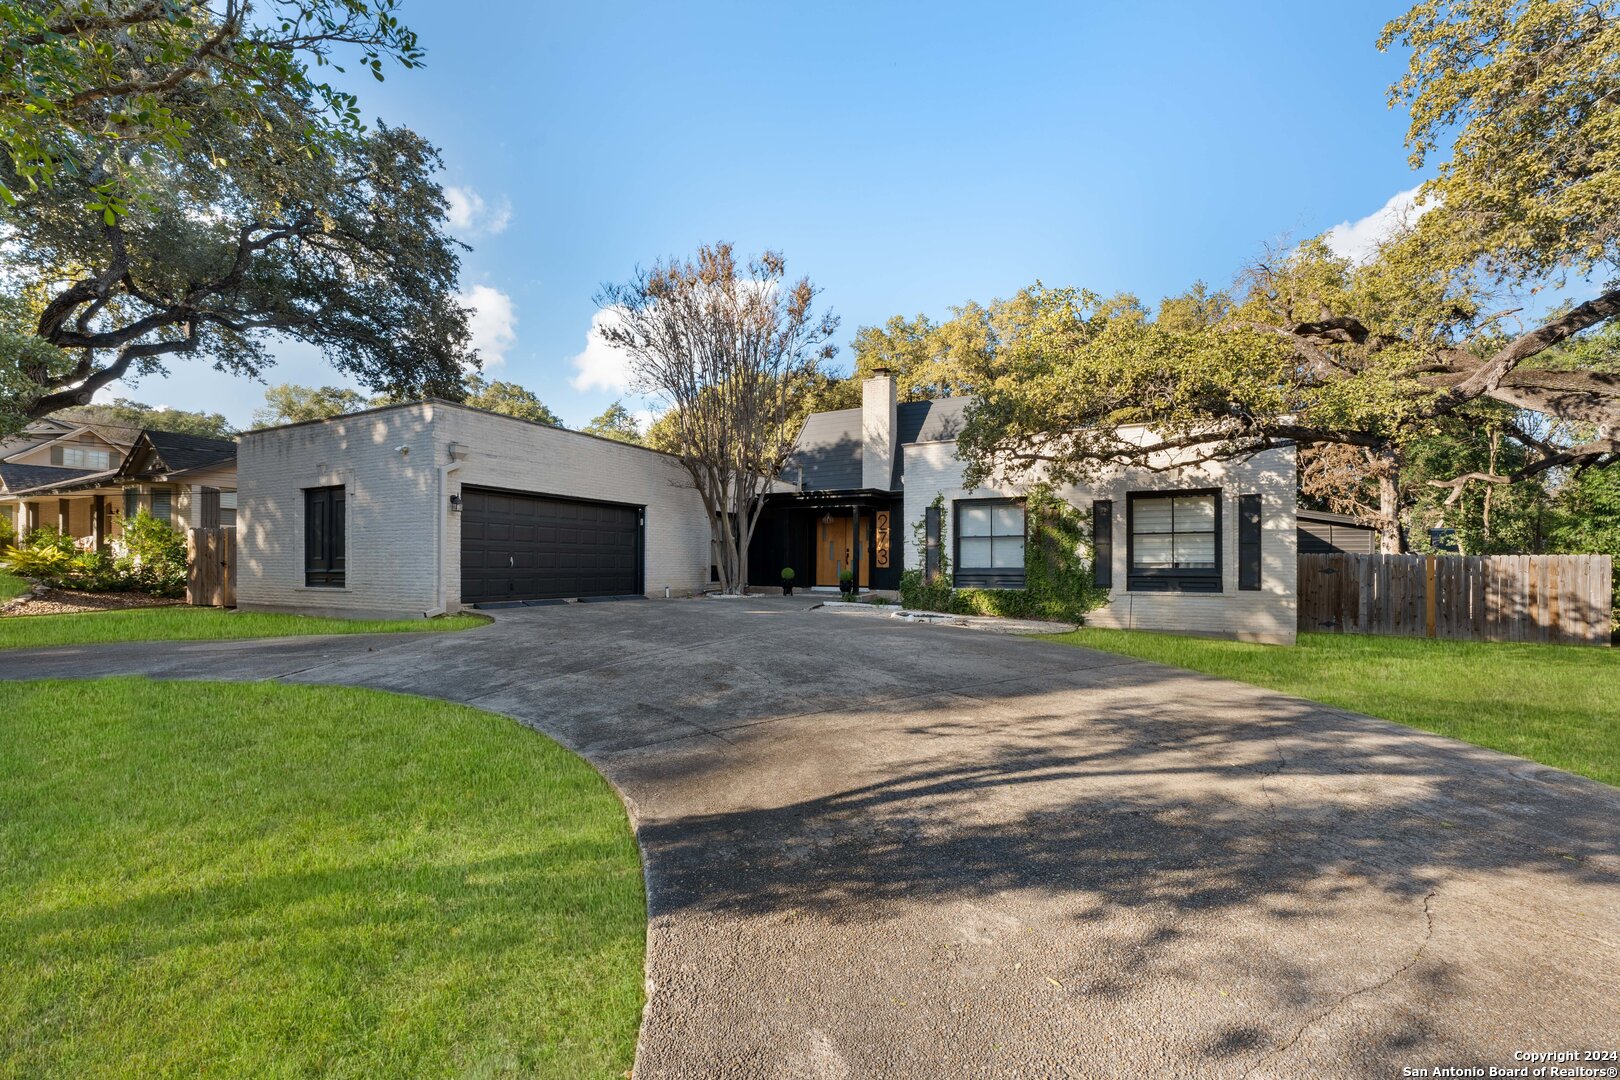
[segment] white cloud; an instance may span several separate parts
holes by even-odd
[[[476,285],[458,295],[458,300],[471,310],[469,322],[473,347],[477,349],[485,366],[498,365],[504,362],[506,352],[516,341],[515,326],[517,322],[511,296],[488,285]]]
[[[503,196],[492,206],[473,189],[454,185],[445,187],[444,192],[448,205],[447,217],[451,228],[458,233],[481,235],[496,235],[504,231],[511,222],[512,210],[509,200]]]
[[[612,309],[602,309],[593,315],[585,349],[570,359],[577,372],[571,383],[576,390],[584,391],[598,388],[621,394],[630,388],[632,380],[628,355],[606,343],[601,337],[600,328],[618,317]]]
[[[1328,229],[1324,236],[1326,244],[1333,253],[1356,263],[1366,262],[1375,254],[1379,246],[1405,228],[1413,224],[1434,205],[1431,201],[1420,206],[1417,202],[1420,186],[1394,194],[1378,211],[1353,222],[1348,220]]]

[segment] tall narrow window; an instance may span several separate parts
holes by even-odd
[[[959,587],[1002,588],[1022,588],[1025,584],[1025,527],[1024,506],[1011,500],[976,500],[955,502],[956,533],[955,584]]]
[[[1111,588],[1113,561],[1112,541],[1113,529],[1112,516],[1113,500],[1095,500],[1092,505],[1093,555],[1093,576],[1095,586],[1103,588]]]
[[[133,519],[139,511],[139,491],[137,487],[130,486],[123,488],[123,516],[126,521]]]
[[[172,511],[172,492],[165,490],[153,490],[151,497],[151,516],[165,523],[171,523]]]
[[[345,492],[342,486],[305,489],[305,539],[306,585],[312,587],[343,587],[345,583]]]
[[[1220,592],[1220,499],[1218,491],[1166,493],[1131,493],[1128,497],[1128,588],[1134,591],[1175,591]]]
[[[1238,497],[1238,586],[1239,590],[1258,591],[1261,587],[1262,566],[1261,553],[1261,497],[1257,494],[1245,494]]]

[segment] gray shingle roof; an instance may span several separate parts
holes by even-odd
[[[151,441],[168,473],[178,473],[223,463],[236,458],[237,446],[234,441],[166,431],[148,430],[142,433]]]
[[[812,414],[808,417],[780,478],[788,483],[799,483],[801,469],[803,487],[805,491],[854,490],[862,489],[862,410],[858,408]],[[897,445],[954,440],[960,432],[970,397],[954,397],[929,401],[900,403],[896,408]],[[889,489],[898,491],[903,485],[903,453],[897,453]]]
[[[0,483],[7,492],[13,493],[71,481],[98,474],[98,470],[77,469],[53,466],[7,463],[0,463]]]

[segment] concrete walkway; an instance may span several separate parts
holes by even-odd
[[[259,678],[362,685],[449,698],[511,715],[585,754],[625,793],[645,852],[650,898],[649,998],[636,1069],[637,1077],[1257,1076],[1390,1077],[1410,1066],[1514,1065],[1513,1052],[1614,1048],[1620,1010],[1620,791],[1505,756],[1252,688],[1127,659],[1022,639],[877,619],[839,618],[781,599],[591,604],[501,612],[495,625],[462,634],[68,648],[0,654],[0,677],[29,678],[136,672],[162,677]]]

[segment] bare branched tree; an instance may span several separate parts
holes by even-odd
[[[806,277],[789,284],[782,255],[768,251],[739,265],[728,242],[701,248],[693,259],[664,261],[637,272],[628,283],[605,285],[596,301],[614,316],[600,321],[600,339],[628,355],[636,390],[666,403],[673,417],[664,443],[682,462],[708,511],[721,587],[730,594],[747,589],[747,550],[767,492],[780,471],[794,439],[792,393],[836,351],[830,341],[839,323],[833,314],[813,312],[816,290]]]

